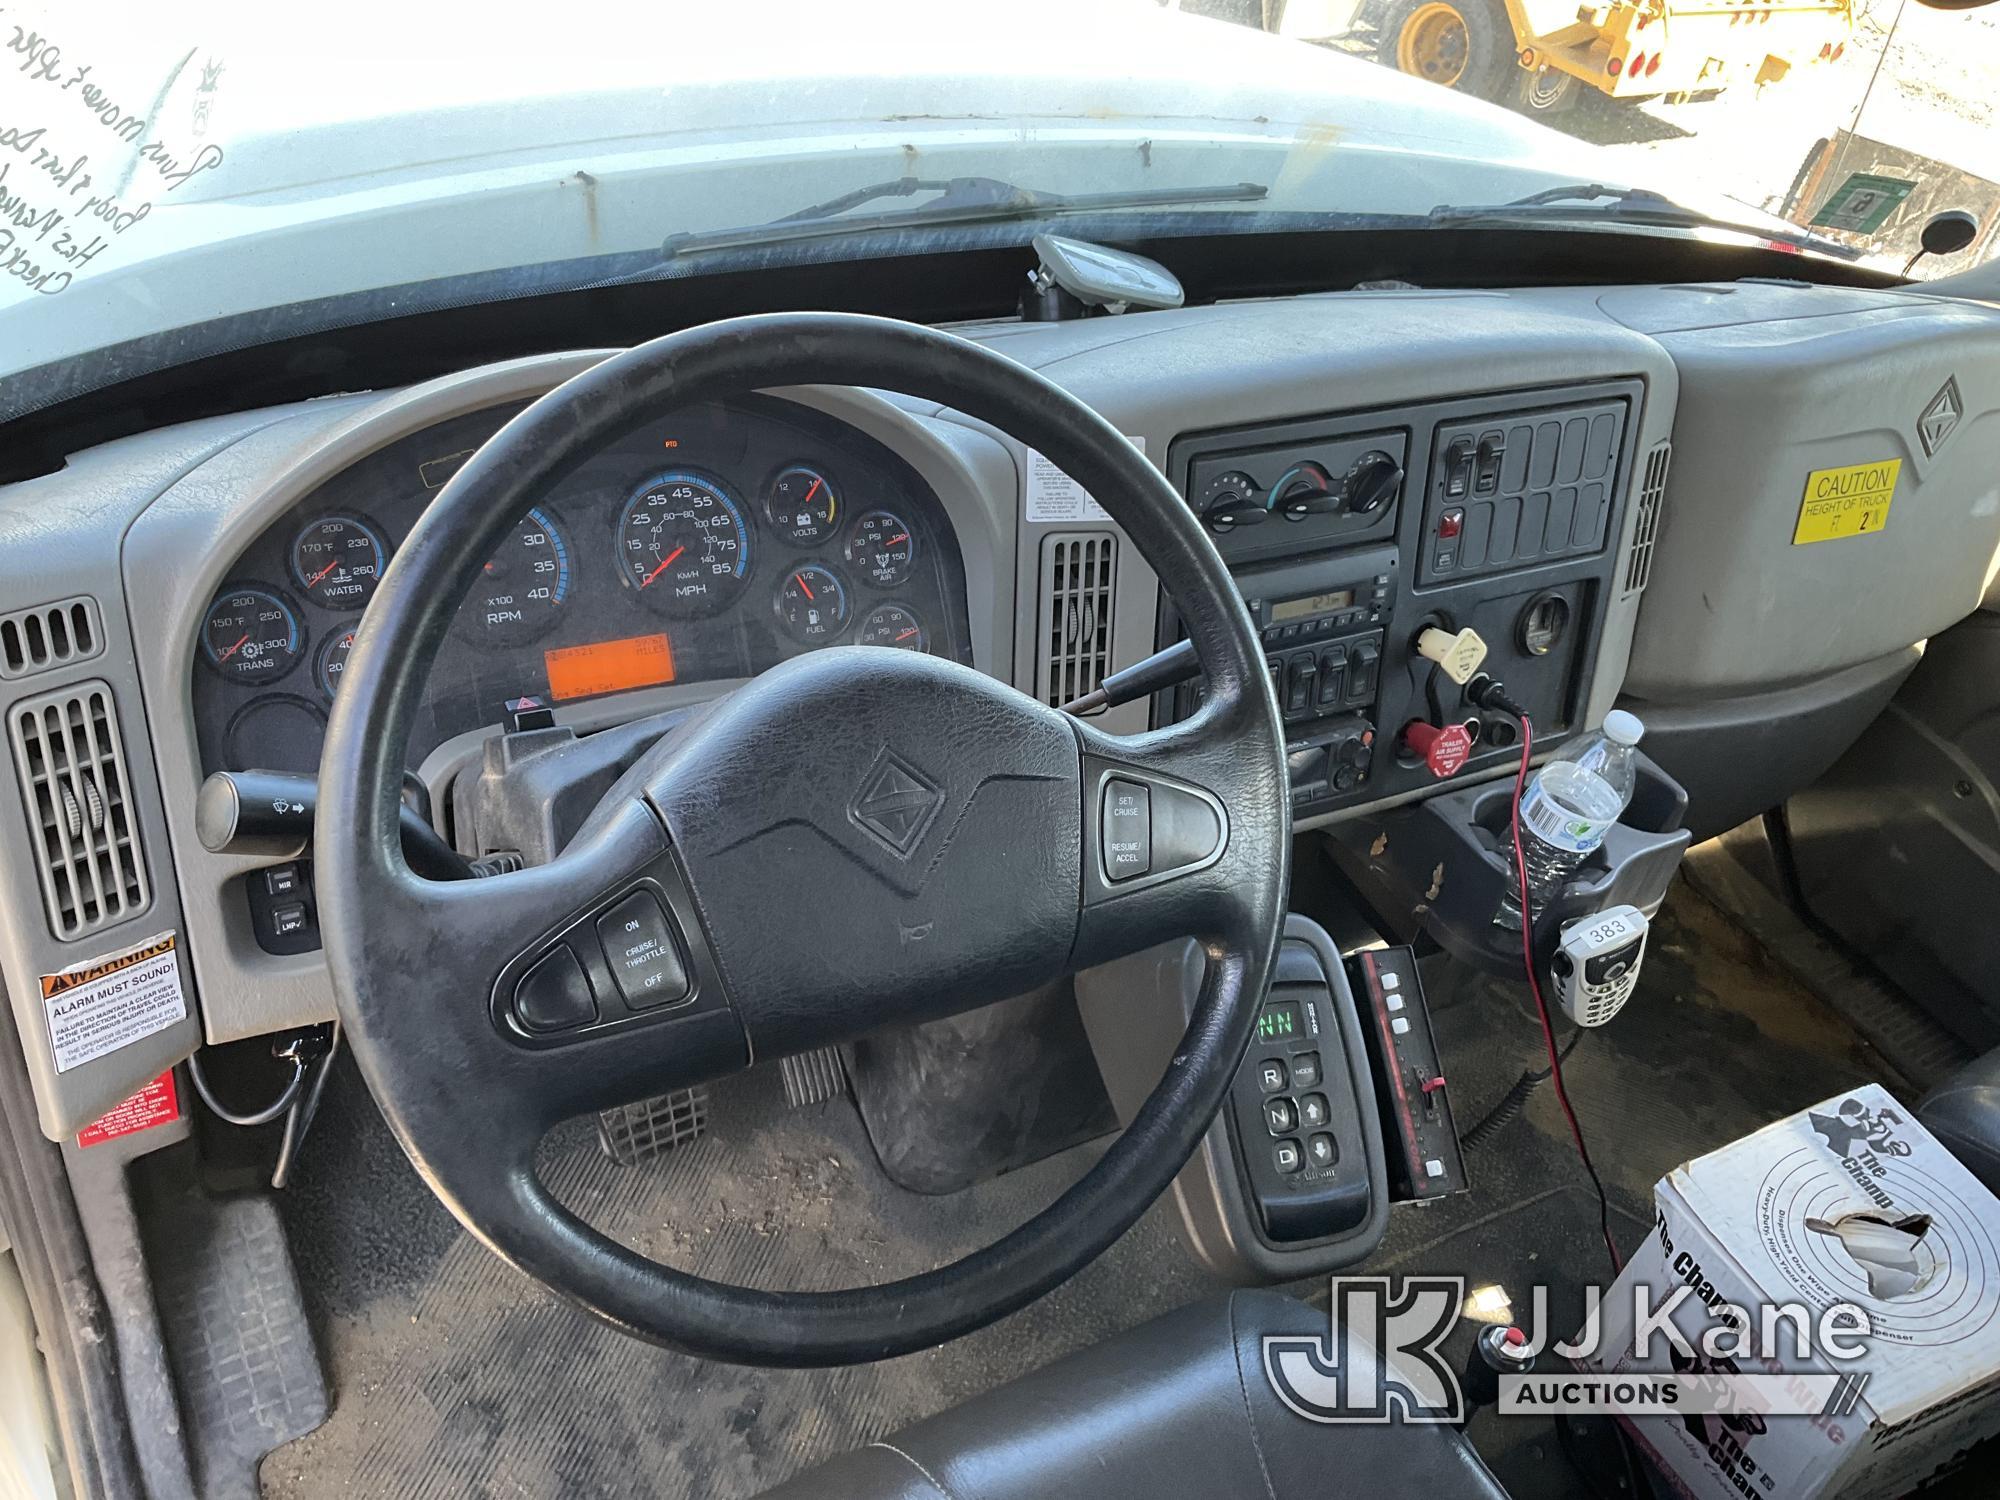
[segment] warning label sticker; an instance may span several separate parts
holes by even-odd
[[[84,1128],[77,1137],[79,1146],[87,1147],[177,1121],[180,1114],[173,1072],[171,1068]]]
[[[1875,462],[1814,471],[1808,474],[1794,536],[1794,546],[1872,533],[1883,530],[1900,473],[1901,459],[1888,459]]]
[[[179,969],[176,934],[169,930],[125,951],[90,960],[41,977],[40,983],[57,1073],[62,1073],[148,1037],[187,1017]]]
[[[1109,522],[1109,513],[1073,479],[1052,461],[1038,451],[1029,449],[1026,456],[1027,462],[1024,491],[1025,519],[1031,523],[1052,524]],[[1143,436],[1128,436],[1127,440],[1143,454],[1146,449]]]

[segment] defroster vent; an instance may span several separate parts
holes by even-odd
[[[96,680],[15,704],[8,712],[8,731],[52,933],[59,939],[73,940],[142,912],[151,898],[135,817],[114,701],[109,685]]]
[[[1109,670],[1118,539],[1109,533],[1055,533],[1044,537],[1041,566],[1037,678],[1039,695],[1045,703],[1058,707],[1096,689]]]

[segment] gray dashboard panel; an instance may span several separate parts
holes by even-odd
[[[58,941],[50,931],[30,849],[31,832],[12,754],[0,750],[0,965],[25,1047],[43,1131],[53,1139],[69,1135],[188,1053],[199,1040],[199,1005],[188,953],[196,942],[174,873],[162,788],[151,751],[150,714],[137,689],[135,645],[157,635],[168,579],[128,597],[117,571],[121,538],[154,496],[200,464],[273,420],[268,414],[206,421],[109,445],[78,455],[57,473],[0,489],[0,551],[10,562],[0,579],[0,613],[81,594],[95,598],[101,615],[103,650],[87,659],[0,683],[0,708],[90,681],[107,682],[115,700],[125,755],[130,809],[149,875],[150,902],[127,918],[74,941]],[[190,1009],[185,1020],[58,1074],[38,976],[122,950],[166,930],[181,934],[181,983]]]
[[[1585,694],[1584,723],[1594,723],[1628,682],[1696,696],[1743,691],[1809,637],[1805,660],[1858,657],[1881,635],[1905,646],[1978,602],[1971,574],[1990,570],[1994,520],[1967,479],[1996,430],[1986,416],[2000,395],[1991,311],[1901,294],[1762,288],[1723,295],[1697,287],[1478,292],[1374,291],[1237,303],[1058,324],[991,324],[961,330],[1037,368],[1094,406],[1159,463],[1183,432],[1634,378],[1645,387],[1635,450],[1644,456],[1672,435],[1676,451],[1650,587],[1615,591]],[[192,805],[199,774],[187,703],[192,643],[209,598],[241,545],[324,479],[415,426],[543,391],[602,355],[586,352],[509,362],[399,392],[336,398],[148,435],[79,456],[64,473],[0,490],[0,540],[19,540],[0,605],[32,603],[74,587],[97,595],[117,650],[85,666],[117,689],[139,782],[150,734],[159,787],[144,807],[156,899],[141,928],[172,915],[186,931],[209,1040],[248,1036],[330,1016],[332,988],[318,955],[276,958],[255,946],[241,903],[220,901],[224,884],[256,862],[207,855],[193,836]],[[1024,514],[1025,450],[942,406],[863,391],[782,392],[844,418],[897,450],[936,489],[960,534],[976,663],[1027,688],[1033,675],[1036,591],[1043,538],[1069,523],[1028,523]],[[1804,369],[1829,349],[1879,361],[1887,379],[1915,383],[1950,364],[1970,410],[1939,462],[1905,462],[1923,488],[1899,491],[1896,508],[1914,531],[1800,549],[1832,556],[1821,582],[1775,567],[1762,532],[1751,555],[1717,561],[1714,542],[1759,527],[1789,531],[1798,496],[1782,494],[1801,458],[1828,449],[1841,421],[1876,444],[1912,431],[1916,412],[1887,414],[1866,391],[1842,397],[1833,372]],[[121,1070],[37,1080],[46,1130],[63,1134],[195,1044],[195,1027],[183,1025]],[[1907,565],[1919,546],[1949,552],[1944,598],[1890,601],[1866,624],[1807,629],[1815,613],[1847,614],[1886,556]],[[28,1034],[45,1040],[21,989],[43,960],[19,914],[41,914],[31,872],[5,861],[5,970]],[[1121,548],[1112,665],[1129,666],[1151,650],[1158,592],[1150,572],[1129,546]],[[1770,618],[1763,590],[1782,584],[1792,610],[1770,641],[1747,646],[1740,632]],[[1627,503],[1612,578],[1625,581],[1639,510]],[[617,704],[637,714],[657,705],[637,693]],[[1726,592],[1701,601],[1719,566]],[[1106,728],[1130,730],[1144,722],[1130,712]],[[608,713],[603,703],[578,710],[579,723]]]
[[[1782,687],[1888,655],[1936,633],[1979,607],[1993,585],[2000,533],[2000,314],[1984,306],[1901,293],[1846,293],[1823,288],[1693,286],[1622,290],[1603,299],[1620,316],[1649,325],[1681,370],[1683,391],[1662,523],[1625,691],[1638,699],[1680,704]],[[1894,459],[1902,464],[1884,527],[1868,534],[1793,544],[1809,473]],[[1949,383],[1960,417],[1935,454],[1922,441],[1918,420]]]

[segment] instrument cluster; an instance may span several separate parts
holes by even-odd
[[[523,697],[548,705],[668,684],[750,676],[793,654],[842,644],[927,651],[970,662],[963,569],[956,539],[936,497],[905,460],[840,420],[772,397],[690,409],[642,424],[571,470],[517,524],[468,591],[433,671],[411,761],[458,733],[503,721]],[[244,551],[208,609],[195,650],[195,722],[204,768],[316,770],[326,719],[364,611],[423,508],[469,455],[521,407],[514,405],[445,422],[372,454],[323,486]]]

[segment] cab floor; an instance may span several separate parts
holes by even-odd
[[[751,1370],[690,1359],[631,1342],[543,1292],[460,1232],[414,1176],[350,1068],[336,1074],[297,1180],[279,1197],[308,1310],[333,1390],[333,1416],[317,1431],[270,1454],[260,1472],[266,1496],[751,1495],[801,1469],[1213,1290],[1157,1206],[1105,1256],[1056,1293],[996,1326],[939,1349],[872,1366],[832,1371]],[[545,1176],[569,1204],[634,1247],[678,1266],[767,1288],[831,1288],[923,1270],[995,1238],[1071,1183],[1097,1149],[1086,1145],[949,1197],[922,1197],[892,1185],[881,1171],[850,1099],[788,1110],[774,1070],[759,1070],[717,1089],[703,1139],[638,1168],[613,1165],[583,1126],[560,1133],[546,1145]],[[1610,1027],[1583,1040],[1566,1069],[1572,1098],[1611,1199],[1614,1233],[1628,1247],[1649,1228],[1651,1183],[1677,1163],[1864,1078],[1908,1088],[1848,1025],[1767,958],[1759,944],[1683,883],[1657,921],[1638,995]],[[1584,1282],[1607,1274],[1595,1202],[1546,1085],[1469,1160],[1473,1191],[1429,1208],[1399,1207],[1369,1272],[1433,1272],[1501,1286],[1523,1311],[1535,1284],[1546,1285],[1557,1326],[1573,1325]],[[1478,1119],[1542,1054],[1522,986],[1467,973],[1432,957],[1423,971],[1462,1129]],[[1547,1423],[1481,1415],[1473,1439],[1515,1495],[1604,1494],[1561,1453]]]

